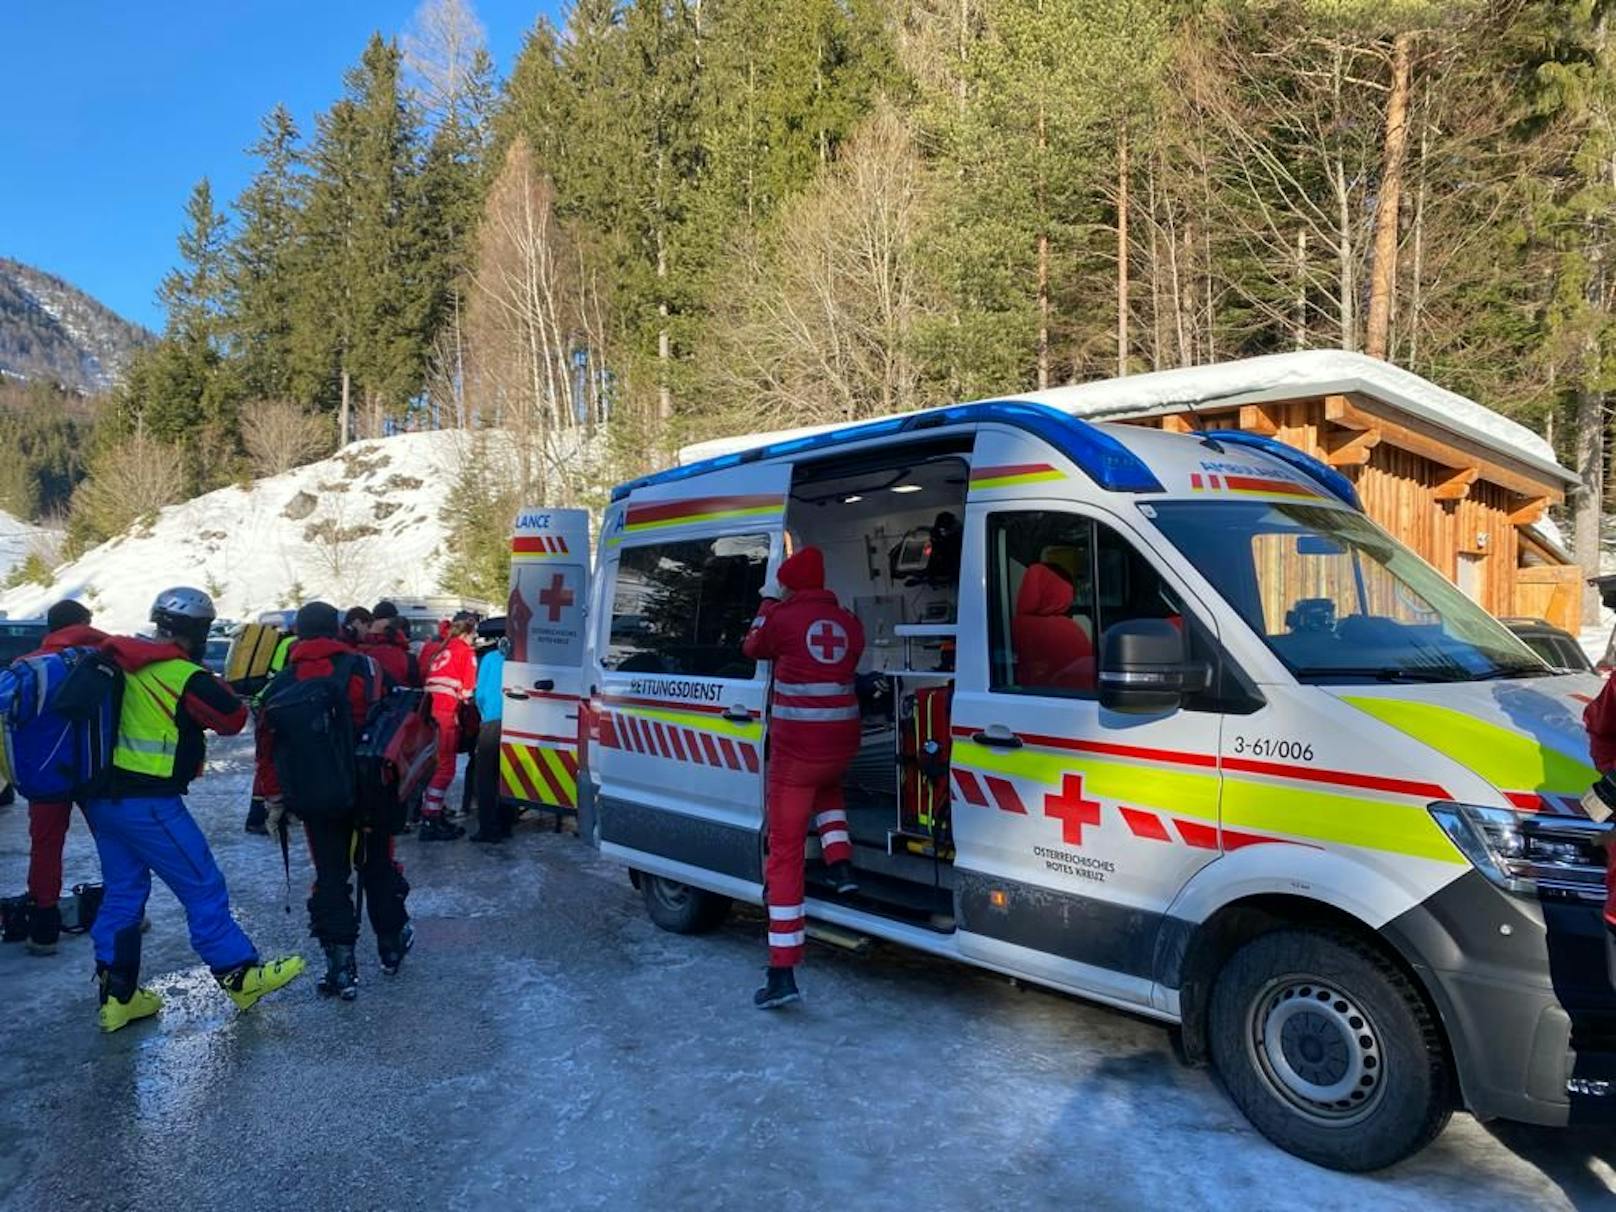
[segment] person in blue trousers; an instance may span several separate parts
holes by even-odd
[[[122,669],[124,694],[108,789],[82,804],[99,850],[105,894],[91,931],[95,949],[102,1030],[110,1032],[158,1012],[162,999],[139,983],[141,928],[153,873],[170,888],[186,912],[191,944],[235,1004],[243,1010],[296,977],[304,966],[300,955],[261,963],[257,950],[232,915],[225,880],[202,833],[181,798],[205,763],[205,729],[224,735],[238,734],[248,721],[247,709],[224,682],[198,664],[215,614],[211,599],[199,590],[178,587],[159,594],[151,614],[156,640],[119,637],[107,641],[102,650]]]

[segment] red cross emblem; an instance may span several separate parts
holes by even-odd
[[[540,605],[548,610],[549,622],[553,624],[559,622],[564,609],[573,605],[575,600],[573,593],[567,589],[564,576],[558,573],[553,576],[550,585],[539,592],[538,599]]]
[[[1082,798],[1082,775],[1068,772],[1064,777],[1061,794],[1046,794],[1044,808],[1045,816],[1061,821],[1064,843],[1082,846],[1082,828],[1086,825],[1098,827],[1101,819],[1100,802]]]
[[[829,664],[837,662],[842,651],[848,648],[848,640],[845,632],[840,625],[830,620],[822,620],[811,626],[808,641],[811,655],[820,662]]]

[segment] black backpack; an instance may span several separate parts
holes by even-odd
[[[306,820],[338,820],[354,815],[357,780],[355,729],[347,690],[350,679],[362,669],[360,657],[349,655],[334,659],[332,674],[299,680],[290,665],[278,673],[264,692],[261,707],[274,739],[273,761],[287,812]]]

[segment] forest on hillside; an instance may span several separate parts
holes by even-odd
[[[1545,431],[1587,484],[1578,509],[1578,556],[1593,558],[1607,466],[1616,224],[1616,57],[1608,44],[1611,0],[574,0],[558,25],[540,20],[500,79],[470,0],[427,0],[400,37],[375,36],[308,131],[277,107],[249,148],[257,173],[239,198],[217,199],[203,179],[186,204],[176,267],[160,286],[168,326],[102,410],[71,516],[75,542],[106,536],[167,499],[308,458],[351,436],[431,426],[504,430],[513,459],[469,458],[449,510],[460,533],[498,532],[516,497],[566,503],[712,432],[846,419],[1072,381],[1304,347],[1337,346],[1388,358]],[[455,574],[470,589],[490,574],[467,565]]]

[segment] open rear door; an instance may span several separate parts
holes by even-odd
[[[557,812],[577,810],[580,755],[580,711],[584,692],[585,631],[590,569],[588,510],[527,508],[519,513],[512,541],[507,627],[510,650],[504,667],[501,742],[501,794],[518,802]]]

